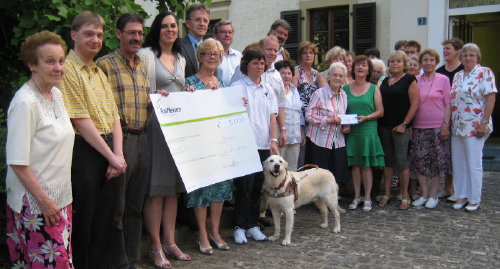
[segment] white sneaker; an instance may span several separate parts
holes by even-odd
[[[425,203],[425,207],[429,209],[435,208],[438,204],[438,199],[432,198],[433,197],[429,198],[427,202]]]
[[[254,227],[250,229],[247,229],[246,232],[246,237],[251,238],[252,238],[257,241],[260,241],[267,240],[267,239],[266,235],[263,234],[258,227]]]
[[[424,205],[429,200],[427,199],[422,196],[422,197],[419,198],[412,203],[412,205],[416,207],[420,207]]]
[[[247,239],[245,235],[245,230],[240,228],[237,226],[236,226],[233,234],[234,238],[236,244],[245,244],[247,243]]]

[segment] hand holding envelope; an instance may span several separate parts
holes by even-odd
[[[360,123],[357,114],[346,114],[342,115],[337,115],[340,119],[341,120],[340,124],[345,125],[349,125],[358,124]]]

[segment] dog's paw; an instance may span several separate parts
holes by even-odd
[[[320,227],[324,229],[328,227],[328,224],[326,223],[322,223],[321,225],[320,223]]]
[[[279,237],[280,236],[276,236],[272,235],[274,236],[269,236],[268,239],[270,241],[276,241]]]
[[[344,209],[339,206],[338,209],[340,213],[345,213],[346,212],[345,209]]]
[[[340,227],[336,227],[338,226],[334,227],[333,232],[334,233],[339,233],[340,231]]]
[[[284,246],[290,245],[291,244],[291,240],[287,239],[289,240],[285,239],[284,239],[281,244]]]

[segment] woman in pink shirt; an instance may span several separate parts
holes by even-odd
[[[439,55],[434,49],[426,49],[420,54],[419,61],[423,69],[424,73],[416,76],[418,83],[420,99],[420,105],[415,115],[413,124],[412,145],[410,153],[410,169],[416,171],[422,192],[422,196],[411,204],[418,207],[423,206],[427,208],[435,208],[438,203],[438,191],[440,178],[445,178],[451,169],[450,138],[450,84],[447,76],[435,72],[436,65],[439,63]],[[429,177],[431,180],[431,185],[429,189],[427,181]]]

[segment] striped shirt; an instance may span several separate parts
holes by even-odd
[[[104,134],[112,133],[114,122],[120,119],[116,105],[114,101],[112,91],[105,74],[96,66],[94,62],[88,65],[81,61],[72,49],[67,57],[65,64],[65,72],[63,80],[59,88],[63,94],[65,105],[70,118],[90,118],[95,125],[99,133]]]
[[[146,67],[143,61],[136,55],[134,59],[134,69],[130,64],[129,59],[128,61],[118,48],[114,51],[98,59],[96,63],[104,72],[107,76],[113,92],[115,102],[117,105],[122,124],[134,128],[144,128],[148,119],[148,112],[149,86]]]
[[[327,117],[333,117],[337,115],[341,115],[346,113],[347,103],[347,97],[345,92],[341,89],[340,89],[339,93],[334,93],[330,88],[328,84],[327,86],[316,90],[311,97],[309,105],[306,110],[306,119],[309,124],[306,133],[313,143],[318,146],[330,149],[335,148],[345,147],[345,139],[341,129],[342,129],[340,124],[327,124]]]

